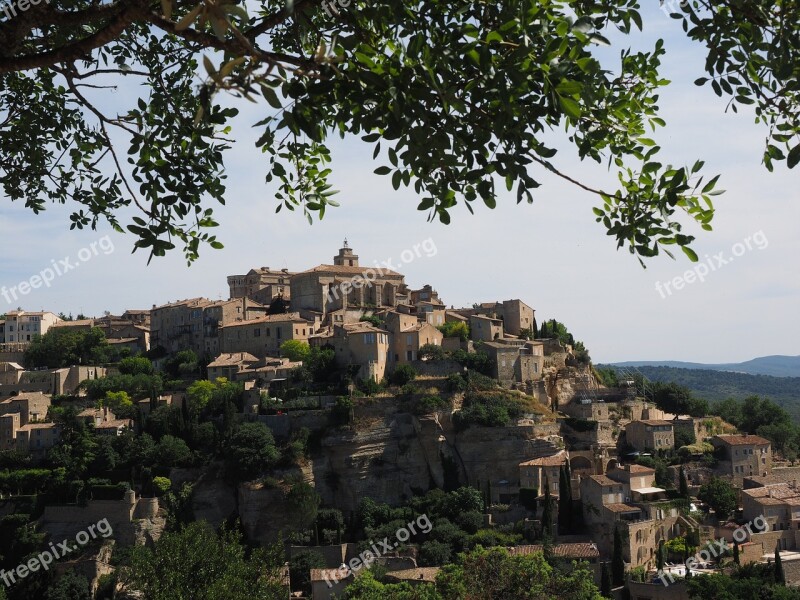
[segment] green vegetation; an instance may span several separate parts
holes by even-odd
[[[460,556],[456,564],[445,566],[437,578],[437,589],[443,600],[453,600],[468,598],[477,600],[504,599],[543,599],[598,600],[602,597],[593,582],[593,576],[585,565],[577,564],[563,572],[549,564],[541,552],[523,556],[511,556],[504,548],[478,548]]]
[[[710,370],[642,366],[636,370],[652,381],[674,382],[688,388],[695,394],[711,403],[732,398],[740,402],[748,397],[759,396],[769,398],[789,412],[793,420],[800,422],[800,377],[777,377]]]
[[[734,566],[733,569],[719,574],[694,576],[686,581],[688,590],[691,600],[706,600],[710,598],[725,600],[800,600],[800,589],[784,586],[776,576],[776,568],[774,564],[764,564],[753,563],[741,566]]]
[[[417,374],[415,370],[411,365],[405,364],[401,364],[395,369],[390,378],[390,382],[394,385],[401,386],[405,385],[416,378]]]
[[[120,578],[141,594],[142,600],[190,599],[195,600],[249,600],[256,598],[275,600],[285,595],[282,585],[283,547],[251,550],[242,543],[241,535],[225,529],[218,535],[205,523],[195,522],[176,532],[167,532],[152,546],[136,546],[131,550],[129,560]]]
[[[707,504],[713,509],[718,520],[724,520],[737,508],[737,496],[735,488],[725,480],[715,477],[705,484],[701,486],[698,495],[698,499]]]
[[[426,344],[419,348],[418,356],[421,360],[442,360],[446,358],[447,354],[440,345],[432,344]]]
[[[507,425],[524,414],[529,407],[529,401],[499,390],[497,391],[468,391],[464,399],[462,409],[454,413],[453,421],[457,429],[463,430],[472,425],[478,425],[488,427],[502,427]]]
[[[309,360],[311,355],[311,348],[307,342],[296,340],[287,340],[281,344],[280,349],[281,356],[287,358],[293,362],[305,362]]]
[[[78,365],[102,364],[115,360],[117,357],[109,346],[102,330],[98,328],[85,329],[65,328],[52,328],[42,336],[35,336],[25,353],[24,360],[24,365],[27,369],[44,368],[57,368]]]
[[[463,341],[467,341],[469,338],[469,327],[466,322],[458,321],[454,321],[450,322],[447,322],[437,327],[445,337],[456,337]]]

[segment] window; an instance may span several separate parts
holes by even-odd
[[[407,345],[412,345],[413,343],[413,335],[407,335]]]
[[[254,337],[259,337],[261,336],[261,332],[260,328],[258,328],[254,330]]]
[[[282,337],[282,329],[279,327],[277,327],[276,330],[276,335],[277,339],[281,339]]]
[[[270,337],[271,335],[271,331],[269,327],[267,327],[266,330],[266,337]]]

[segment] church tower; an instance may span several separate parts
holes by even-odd
[[[334,257],[334,265],[339,266],[359,266],[359,257],[353,254],[352,250],[349,246],[347,239],[345,239],[342,247],[339,251],[338,255]]]

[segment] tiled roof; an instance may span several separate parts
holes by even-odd
[[[405,569],[386,573],[386,578],[393,578],[399,581],[420,581],[431,582],[435,581],[437,575],[440,569],[439,567],[423,567],[425,568]]]
[[[324,273],[348,275],[362,275],[367,272],[379,276],[404,277],[400,273],[387,269],[372,267],[336,265],[320,265],[297,274],[300,275],[314,273]]]
[[[605,504],[604,507],[611,511],[616,513],[635,512],[640,512],[640,508],[622,503]]]
[[[628,424],[631,425],[637,423],[642,423],[648,426],[672,426],[671,422],[663,420],[642,420],[640,421],[634,421]]]
[[[603,486],[610,486],[619,485],[619,482],[616,482],[604,475],[590,475],[589,478],[599,484]]]
[[[310,569],[310,579],[312,582],[317,581],[327,581],[336,582],[347,578],[351,573],[348,568],[345,576],[344,570],[340,571],[339,569]]]
[[[624,470],[628,471],[632,474],[646,474],[655,473],[655,469],[650,468],[643,465],[631,464],[626,466]]]
[[[95,426],[95,429],[109,429],[123,427],[129,427],[132,425],[132,421],[128,419],[117,419],[103,422]]]
[[[589,542],[585,543],[569,543],[557,544],[551,548],[551,553],[555,556],[566,558],[575,559],[598,558],[600,554],[597,547],[594,543]],[[537,552],[542,552],[545,547],[541,545],[526,545],[509,548],[509,553],[513,555],[528,555]]]
[[[518,466],[559,466],[565,463],[567,459],[567,454],[563,450],[556,454],[551,456],[542,457],[523,462]]]
[[[244,352],[237,352],[235,353],[224,353],[217,357],[213,362],[208,365],[209,368],[228,366],[236,366],[245,363],[254,363],[260,360],[251,354]]]
[[[713,438],[718,439],[730,445],[769,445],[770,443],[768,439],[755,435],[718,435]]]
[[[308,322],[299,315],[301,314],[294,312],[296,313],[289,313],[273,315],[267,315],[253,319],[244,321],[239,321],[221,326],[221,328],[225,328],[251,325],[261,323],[294,322]]]
[[[19,431],[26,431],[38,429],[53,429],[57,428],[57,424],[49,422],[50,423],[30,423],[26,425],[19,428]]]

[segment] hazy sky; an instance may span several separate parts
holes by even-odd
[[[0,295],[0,312],[12,308],[98,315],[193,297],[227,298],[226,276],[262,266],[303,270],[330,261],[346,236],[364,265],[390,258],[412,288],[431,283],[447,305],[464,306],[475,302],[519,298],[536,308],[536,319],[557,318],[587,345],[595,362],[670,359],[709,362],[732,362],[769,354],[800,354],[800,287],[798,276],[800,205],[800,171],[778,166],[771,175],[760,164],[766,131],[753,123],[752,114],[724,114],[725,103],[709,89],[695,87],[692,82],[703,74],[704,49],[685,41],[679,23],[653,8],[645,12],[645,34],[634,42],[651,45],[656,36],[665,38],[667,50],[663,74],[674,83],[663,91],[660,105],[668,126],[653,135],[663,148],[661,162],[683,165],[705,158],[707,174],[722,173],[714,231],[700,234],[694,249],[708,267],[703,283],[689,276],[682,290],[657,291],[657,282],[668,282],[694,267],[682,254],[674,261],[664,255],[648,262],[645,270],[628,251],[619,251],[590,211],[596,198],[559,179],[538,172],[542,184],[534,205],[517,205],[511,194],[492,211],[479,207],[474,216],[457,206],[450,226],[426,222],[426,214],[416,211],[417,198],[411,190],[393,191],[389,178],[373,175],[372,148],[355,141],[334,144],[333,182],[342,208],[330,210],[323,221],[310,226],[299,213],[275,213],[274,188],[264,184],[266,160],[252,145],[258,134],[251,127],[269,108],[241,103],[235,147],[226,158],[229,169],[227,205],[217,211],[224,251],[204,250],[200,260],[188,269],[180,253],[147,264],[146,253],[131,254],[133,237],[108,231],[69,232],[68,207],[55,207],[36,217],[22,206],[0,201],[0,228],[3,244],[0,286],[11,287],[66,257],[81,266],[10,304]],[[578,162],[568,146],[553,160],[564,170],[595,187],[613,186],[613,179],[602,166]],[[404,252],[425,241],[437,249],[433,257],[424,252],[399,268]],[[107,234],[115,249],[107,254],[98,241]],[[91,242],[96,242],[97,255],[81,263],[76,257],[89,258]]]

